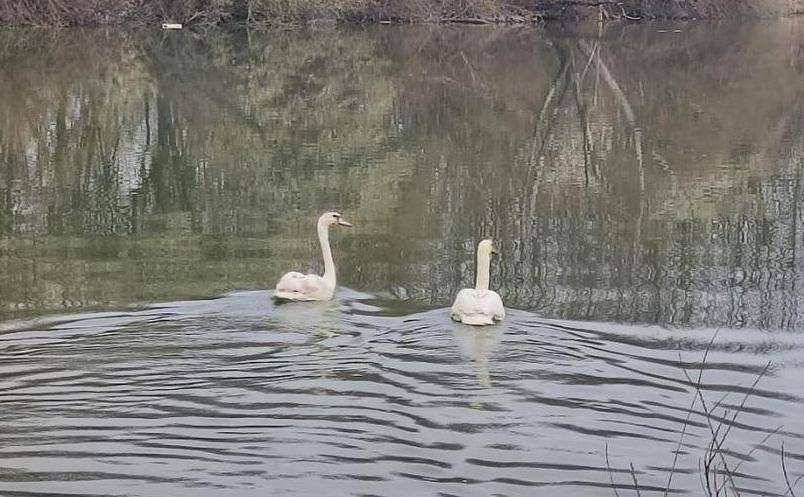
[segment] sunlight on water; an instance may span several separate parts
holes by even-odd
[[[532,29],[396,27],[258,33],[107,33],[91,31],[0,31],[0,90],[0,495],[232,495],[615,495],[632,495],[635,476],[645,495],[662,495],[684,429],[672,490],[700,495],[700,465],[717,425],[732,426],[722,450],[742,495],[784,495],[781,443],[793,481],[804,472],[804,387],[801,383],[804,297],[804,85],[804,30],[800,21],[736,24],[655,25]],[[356,228],[331,233],[340,286],[332,303],[273,305],[269,290],[286,270],[321,271],[314,224],[321,211],[341,210]],[[448,308],[456,292],[474,280],[474,248],[481,237],[495,237],[502,254],[492,265],[492,283],[508,306],[508,318],[500,325],[476,331],[450,322]],[[697,403],[686,420],[695,392],[684,373],[696,380],[708,343],[717,332],[702,373],[701,391],[712,417]]]

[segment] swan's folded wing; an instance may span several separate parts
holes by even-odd
[[[276,286],[277,297],[289,300],[327,300],[331,298],[333,289],[328,286],[322,277],[314,274],[304,275],[300,273],[287,273]]]
[[[324,281],[320,276],[316,275],[308,275],[303,279],[303,284],[305,289],[305,293],[312,294],[318,294],[326,291],[326,285]]]
[[[451,310],[451,315],[453,319],[469,324],[490,324],[495,320],[502,320],[505,316],[505,311],[500,297],[496,292],[485,290],[463,289],[457,295]]]
[[[483,299],[486,306],[486,311],[492,315],[494,319],[499,321],[505,319],[505,309],[501,297],[497,293],[493,291],[489,291],[487,296]]]
[[[302,287],[305,276],[304,274],[297,272],[289,272],[282,276],[276,286],[276,290],[281,291],[300,292]]]
[[[462,315],[472,312],[473,304],[473,300],[471,294],[472,289],[462,289],[456,296],[455,300],[451,309],[451,314],[453,319],[460,320]]]

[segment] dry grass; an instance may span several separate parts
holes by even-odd
[[[0,0],[0,24],[61,26],[118,24],[147,25],[168,21],[200,26],[231,24],[265,25],[302,22],[319,19],[353,22],[464,22],[468,23],[527,22],[548,18],[571,18],[592,17],[606,20],[619,19],[727,17],[741,15],[781,15],[804,12],[804,0],[773,2],[766,0],[680,0],[671,2],[663,0],[315,0]]]
[[[782,429],[782,425],[767,431],[766,435],[745,454],[741,454],[727,447],[729,435],[759,383],[766,375],[771,366],[770,362],[759,372],[735,409],[730,410],[724,406],[725,395],[714,403],[706,399],[702,390],[703,373],[709,353],[717,336],[716,332],[705,349],[696,379],[682,365],[682,371],[693,393],[693,397],[685,418],[666,483],[663,488],[663,496],[667,497],[673,490],[672,483],[684,441],[691,425],[690,420],[693,414],[703,417],[709,441],[698,461],[702,495],[709,497],[741,497],[746,493],[740,482],[742,475],[739,471],[745,461],[751,461],[754,453]],[[795,488],[804,477],[804,472],[791,482],[783,440],[781,442],[780,475],[780,493],[773,495],[796,496]],[[617,488],[626,486],[615,482],[614,471],[610,465],[608,445],[605,446],[605,460],[609,475],[611,487],[616,497],[622,497]],[[629,470],[622,470],[630,473],[635,496],[641,497],[640,488],[643,488],[637,479],[637,474],[631,462]],[[680,355],[678,364],[683,364]]]

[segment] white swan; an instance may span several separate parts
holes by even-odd
[[[477,266],[476,285],[474,289],[468,288],[462,289],[457,295],[451,310],[451,319],[470,325],[490,325],[505,318],[505,311],[501,297],[494,291],[488,289],[489,285],[491,253],[497,253],[492,240],[486,239],[479,243],[477,251]]]
[[[335,224],[343,226],[352,227],[351,223],[344,221],[341,214],[337,212],[326,212],[319,219],[317,225],[318,236],[323,255],[325,271],[323,276],[312,274],[307,275],[297,272],[288,272],[277,283],[274,298],[278,300],[301,301],[326,301],[332,299],[336,285],[336,272],[329,241],[329,226]]]

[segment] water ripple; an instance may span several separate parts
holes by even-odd
[[[780,441],[792,466],[804,461],[804,389],[796,379],[802,364],[802,337],[789,333],[773,335],[743,330],[721,330],[704,366],[700,359],[713,332],[554,321],[515,309],[501,326],[478,330],[451,323],[445,308],[404,315],[385,314],[375,305],[366,313],[368,296],[344,289],[333,303],[272,306],[267,292],[240,292],[209,300],[162,304],[134,312],[86,314],[4,325],[0,340],[0,492],[4,495],[195,495],[200,487],[206,495],[304,495],[324,491],[333,495],[403,495],[413,481],[418,495],[531,495],[532,488],[549,487],[551,495],[612,495],[610,477],[618,488],[630,489],[632,461],[643,492],[663,489],[683,424],[687,425],[673,491],[698,491],[698,459],[709,442],[708,421],[698,404],[686,422],[693,393],[683,374],[704,367],[701,391],[711,404],[721,401],[709,422],[733,424],[724,452],[734,463],[745,461],[738,474],[747,492],[776,492]],[[775,362],[755,389],[751,385],[765,366],[770,350]],[[604,451],[608,445],[611,468],[607,468]]]

